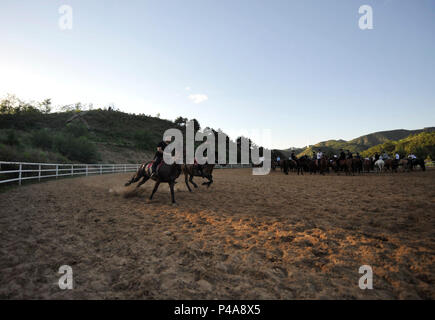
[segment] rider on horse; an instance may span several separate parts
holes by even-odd
[[[317,163],[318,167],[320,165],[320,161],[323,157],[323,154],[320,148],[317,153]]]
[[[171,138],[169,137],[167,137],[157,145],[157,150],[154,159],[152,167],[152,171],[151,178],[152,178],[156,176],[156,171],[157,167],[161,162],[163,159],[163,154],[164,150],[169,143],[171,142]]]

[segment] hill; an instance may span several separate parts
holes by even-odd
[[[174,128],[184,129],[187,118],[179,117],[174,121],[166,120],[141,114],[137,115],[122,112],[111,108],[82,111],[82,105],[65,106],[61,112],[51,113],[50,101],[46,100],[41,103],[25,103],[12,96],[0,101],[0,160],[7,161],[73,163],[139,163],[153,158],[155,151],[155,147],[162,138],[163,134],[167,129]],[[191,119],[194,123],[195,132],[202,129],[196,119]],[[241,139],[240,136],[234,141],[239,151],[241,146]],[[208,127],[217,137],[218,132]],[[198,146],[202,142],[194,142]],[[227,137],[227,151],[229,146]],[[218,149],[216,144],[216,153]],[[240,152],[238,157],[240,161]]]
[[[388,141],[384,143],[370,148],[366,150],[361,153],[362,156],[370,156],[376,153],[380,154],[385,151],[391,154],[399,153],[401,158],[405,157],[411,153],[413,153],[418,157],[424,159],[428,157],[431,159],[435,159],[435,132],[421,132],[421,133],[412,135],[404,139],[397,141]]]
[[[69,163],[74,162],[89,163],[93,162],[106,163],[138,163],[153,156],[155,145],[160,141],[165,130],[177,126],[174,122],[144,115],[135,115],[109,109],[92,110],[83,112],[79,110],[51,113],[45,113],[31,106],[27,106],[26,109],[18,109],[0,114],[0,160],[7,161],[52,162]]]
[[[320,149],[327,154],[337,154],[340,149],[349,150],[352,152],[361,152],[375,146],[391,141],[397,141],[413,135],[425,132],[435,132],[435,127],[431,127],[415,130],[408,130],[402,129],[386,131],[376,132],[353,139],[349,141],[341,140],[330,140],[321,142],[303,149],[297,156],[307,155],[311,156],[313,152]]]

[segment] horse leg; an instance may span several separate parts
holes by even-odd
[[[175,202],[174,189],[174,181],[173,181],[169,183],[171,195],[172,204],[173,204],[177,203]]]
[[[129,186],[129,185],[138,181],[139,181],[142,176],[141,167],[132,177],[126,184],[125,182],[125,186]]]
[[[203,182],[202,185],[207,185],[207,189],[213,182],[212,175],[206,175],[208,176],[204,176],[210,181],[207,182]]]
[[[149,180],[149,176],[144,176],[140,183],[138,184],[136,188],[138,188],[148,180]]]
[[[185,183],[189,191],[189,192],[193,192],[192,191],[189,185],[188,180],[188,176],[189,175],[185,174]]]
[[[198,188],[198,185],[194,182],[193,181],[193,175],[194,174],[190,175],[189,182],[196,188]]]
[[[154,188],[151,195],[149,199],[152,200],[153,196],[157,190],[159,186],[160,182],[161,181],[156,181]]]

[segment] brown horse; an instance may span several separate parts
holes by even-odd
[[[383,161],[385,162],[384,167],[387,170],[392,170],[390,171],[395,172],[397,173],[398,162],[395,160],[391,159],[387,159]]]
[[[354,170],[353,161],[355,159],[350,158],[345,160],[345,169],[346,175],[354,175],[354,171],[353,168]]]
[[[193,164],[186,164],[181,166],[183,172],[185,176],[185,182],[187,187],[190,192],[192,192],[188,182],[189,182],[196,188],[198,188],[198,185],[194,182],[193,181],[193,177],[195,176],[199,176],[201,177],[200,171],[198,170],[198,166]],[[212,174],[215,164],[204,164],[206,165],[202,165],[202,169],[204,177],[208,179],[208,182],[203,182],[202,184],[207,186],[208,187],[213,183],[213,179]]]
[[[362,170],[362,160],[358,158],[353,158],[352,160],[353,172],[358,172],[356,173],[360,174]]]
[[[364,159],[363,164],[363,172],[371,172],[369,171],[374,170],[374,163],[372,159]]]
[[[325,172],[328,172],[328,159],[325,157],[323,157],[319,160],[317,160],[317,167],[320,173],[324,175]]]
[[[172,203],[175,204],[174,189],[175,181],[181,173],[181,165],[175,163],[171,165],[165,164],[162,159],[162,163],[158,168],[157,175],[151,178],[151,168],[152,161],[146,163],[141,165],[137,171],[127,183],[125,183],[125,186],[129,186],[129,185],[138,181],[142,178],[142,180],[137,186],[137,188],[144,184],[147,180],[151,179],[155,181],[155,185],[149,199],[152,200],[153,196],[159,187],[160,183],[169,183],[170,188]]]

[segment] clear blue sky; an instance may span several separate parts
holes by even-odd
[[[285,148],[305,145],[336,138],[350,139],[370,132],[400,128],[413,129],[435,125],[435,1],[355,0],[317,1],[303,0],[160,0],[138,1],[30,0],[26,1],[0,0],[0,94],[13,93],[22,98],[37,100],[51,97],[55,104],[82,103],[93,102],[96,107],[113,103],[123,111],[156,115],[172,120],[179,116],[198,119],[201,125],[221,129],[231,135],[237,134],[238,130],[272,129],[272,148]],[[362,31],[358,28],[359,7],[365,3],[373,7],[374,29]],[[73,8],[73,30],[63,32],[58,26],[59,8],[64,3]]]

